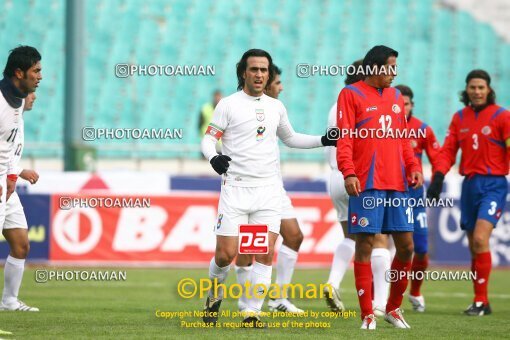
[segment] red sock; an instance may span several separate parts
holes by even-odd
[[[419,296],[421,295],[420,290],[423,280],[424,275],[422,274],[416,274],[418,272],[423,272],[427,269],[429,260],[427,253],[425,256],[423,260],[418,259],[416,255],[415,255],[413,259],[411,271],[412,271],[414,275],[411,277],[416,278],[417,276],[421,280],[413,279],[411,283],[410,295],[415,296]]]
[[[474,267],[476,278],[474,285],[474,291],[475,293],[474,302],[482,302],[487,305],[488,301],[488,282],[492,264],[491,259],[491,252],[486,252],[484,253],[480,253],[475,255],[474,263]]]
[[[361,319],[363,320],[366,315],[373,314],[371,289],[373,280],[372,281],[372,277],[371,262],[358,262],[354,261],[354,267],[355,283],[360,306],[361,310]]]
[[[391,283],[390,288],[390,292],[386,308],[387,313],[400,307],[403,299],[403,296],[407,288],[408,283],[408,279],[407,275],[400,274],[402,271],[409,272],[411,265],[411,261],[405,263],[401,262],[395,255],[395,257],[392,263],[391,270],[398,272],[396,281]]]

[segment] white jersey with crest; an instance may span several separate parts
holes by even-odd
[[[259,97],[252,97],[241,90],[220,101],[215,109],[213,117],[208,130],[210,135],[222,139],[222,153],[232,158],[228,171],[224,176],[225,181],[234,186],[253,187],[281,181],[280,174],[278,136],[284,141],[295,134],[289,121],[285,107],[280,101],[264,94]]]

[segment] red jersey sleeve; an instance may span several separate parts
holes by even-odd
[[[500,119],[499,117],[498,124],[502,132],[502,136],[504,141],[506,142],[510,137],[510,111],[505,111],[503,115],[501,115]],[[509,147],[509,145],[506,146]]]
[[[455,164],[457,152],[460,146],[458,138],[459,115],[460,114],[456,113],[453,118],[450,124],[443,146],[437,156],[436,163],[436,170],[446,175],[452,166]]]
[[[432,173],[434,173],[437,167],[436,163],[438,154],[439,154],[440,150],[441,150],[440,145],[431,127],[427,125],[426,130],[426,135],[424,148],[427,155],[432,166]]]
[[[409,138],[400,138],[403,155],[403,159],[405,164],[406,172],[407,174],[411,174],[413,172],[422,172],[419,164],[415,157]],[[402,112],[401,129],[406,131],[407,135],[409,135],[409,130],[407,126],[407,120],[404,114],[405,110],[404,109],[404,103],[402,94],[399,98],[398,102]]]
[[[356,119],[356,100],[351,90],[344,88],[339,95],[337,103],[337,125],[340,131],[352,131],[355,129]],[[353,137],[348,132],[343,137],[341,132],[337,145],[337,160],[338,168],[342,173],[345,178],[350,175],[356,175],[353,159]]]

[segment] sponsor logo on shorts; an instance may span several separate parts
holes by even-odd
[[[351,214],[351,224],[353,225],[357,225],[358,223],[357,214],[353,214],[355,213]]]
[[[498,209],[496,213],[496,218],[499,219],[501,217],[502,211],[501,209]]]
[[[239,249],[238,254],[267,254],[269,249],[268,244],[268,225],[239,225]]]
[[[365,227],[370,224],[369,223],[369,222],[367,218],[365,217],[363,217],[359,219],[359,224],[361,227]]]

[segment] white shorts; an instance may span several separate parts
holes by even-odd
[[[6,209],[6,213],[5,220],[3,224],[3,229],[12,229],[17,228],[28,229],[28,227],[22,204],[17,193],[13,192],[7,202]]]
[[[282,188],[282,211],[281,218],[282,220],[289,219],[295,219],[296,217],[295,211],[290,198],[283,187]]]
[[[228,184],[222,185],[218,210],[218,216],[216,225],[214,226],[215,234],[222,236],[238,236],[239,232],[239,225],[244,224],[259,224],[268,225],[268,230],[279,235],[281,217],[282,197],[281,181],[276,183],[257,187],[245,187],[233,186]]]
[[[348,220],[348,205],[349,197],[346,191],[344,184],[344,179],[342,173],[339,171],[332,171],[329,178],[328,187],[328,191],[334,205],[337,211],[338,215],[338,219],[341,223]]]

